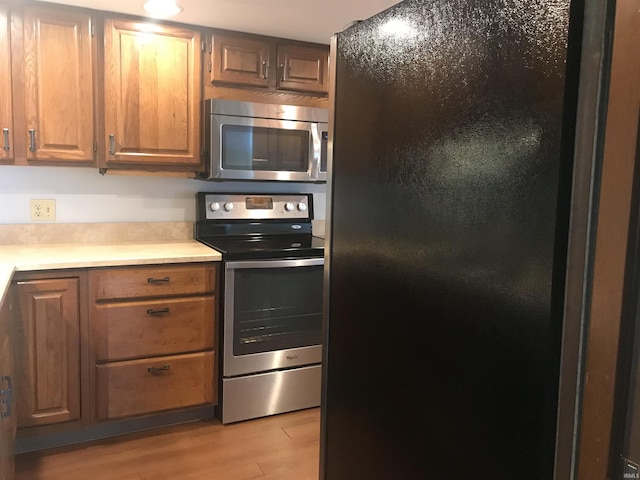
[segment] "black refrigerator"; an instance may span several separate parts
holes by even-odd
[[[407,0],[336,35],[332,41],[333,82],[326,251],[325,334],[320,474],[323,480],[553,479],[555,461],[568,232],[569,226],[578,57],[580,7],[565,0]]]

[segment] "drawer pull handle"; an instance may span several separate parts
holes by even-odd
[[[169,307],[165,307],[165,308],[155,310],[153,309],[147,309],[147,314],[150,315],[161,315],[168,314],[170,311]]]
[[[154,278],[150,277],[147,280],[147,282],[151,284],[155,284],[166,283],[170,281],[170,277],[166,276],[168,277],[166,277],[159,279]]]
[[[167,372],[171,369],[169,365],[164,365],[160,367],[148,367],[148,372],[154,375],[163,374],[161,373]]]

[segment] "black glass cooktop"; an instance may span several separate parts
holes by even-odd
[[[308,235],[301,235],[283,236],[279,235],[271,237],[266,236],[240,237],[217,237],[213,236],[197,238],[200,242],[221,252],[224,260],[275,259],[311,257],[322,257],[324,253],[324,239]]]

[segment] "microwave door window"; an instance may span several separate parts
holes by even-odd
[[[222,125],[222,165],[224,169],[237,170],[247,170],[251,171],[262,170],[269,170],[273,169],[274,159],[276,155],[277,145],[277,138],[273,138],[273,133],[267,128],[236,125]]]
[[[282,129],[277,132],[278,144],[277,169],[283,171],[306,172],[309,168],[310,135],[308,130]]]

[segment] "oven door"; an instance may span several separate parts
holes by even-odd
[[[223,377],[229,377],[276,370],[306,365],[319,364],[321,359],[322,301],[324,258],[306,258],[302,259],[227,262],[225,266],[225,283],[223,349]]]
[[[247,180],[315,181],[320,167],[322,152],[322,132],[327,130],[327,124],[310,122],[232,116],[212,114],[208,130],[210,155],[210,179]]]

